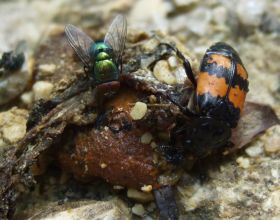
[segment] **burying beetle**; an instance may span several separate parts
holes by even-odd
[[[170,100],[180,108],[186,117],[178,119],[176,125],[171,132],[170,146],[162,145],[159,148],[169,162],[176,163],[182,161],[185,153],[189,152],[200,157],[205,156],[212,149],[230,145],[231,129],[236,127],[242,110],[244,105],[246,95],[248,91],[248,74],[237,52],[229,45],[222,42],[218,42],[210,47],[206,52],[201,62],[200,69],[197,80],[196,80],[189,62],[178,49],[168,44],[162,44],[169,47],[175,51],[177,56],[182,60],[187,76],[190,80],[195,90],[195,94],[193,98],[193,105],[191,108],[185,107],[170,97]]]

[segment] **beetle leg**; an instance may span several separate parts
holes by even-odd
[[[177,49],[179,48],[174,47],[167,43],[161,43],[158,45],[164,45],[172,49],[176,54],[183,62],[183,65],[186,72],[187,76],[192,83],[194,87],[195,89],[197,85],[195,78],[190,64],[188,60],[189,59],[186,59],[184,55]]]
[[[156,190],[154,190],[154,194],[156,202],[157,205],[160,211],[160,215],[162,219],[179,220],[179,214],[175,198],[173,190],[174,189],[170,186],[164,186]]]
[[[199,116],[193,112],[186,106],[186,107],[182,105],[171,96],[173,95],[169,93],[165,93],[159,92],[157,94],[162,97],[168,100],[175,105],[179,107],[180,111],[185,115],[190,117],[194,117]]]
[[[171,101],[174,105],[178,106],[181,111],[183,114],[188,116],[191,117],[198,116],[195,113],[190,110],[187,106],[183,106],[172,98],[170,94],[166,93],[168,94],[164,94],[164,97],[165,95],[167,99]]]

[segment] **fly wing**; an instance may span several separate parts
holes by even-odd
[[[94,41],[87,35],[82,31],[73,25],[69,24],[65,26],[65,33],[69,43],[79,57],[83,63],[84,65],[88,67],[90,64],[90,57],[89,50],[92,43],[94,43]]]
[[[127,23],[126,19],[124,15],[118,15],[113,21],[109,28],[109,29],[105,37],[104,42],[110,45],[112,48],[114,52],[115,58],[117,62],[121,62],[122,60],[122,56],[125,46],[126,39],[127,35]]]

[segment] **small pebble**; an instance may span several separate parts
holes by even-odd
[[[236,161],[241,168],[247,169],[250,165],[250,160],[247,158],[245,158],[241,156],[242,157],[238,157]]]
[[[135,204],[132,208],[132,213],[139,216],[143,217],[145,215],[146,211],[143,206],[142,204]]]
[[[168,62],[165,60],[159,60],[154,67],[153,73],[157,80],[161,81],[162,82],[167,84],[172,85],[176,83],[176,78],[172,73],[169,66]]]
[[[133,120],[138,120],[142,119],[145,115],[147,111],[147,105],[145,103],[141,102],[136,102],[134,106],[131,110],[130,115],[131,116]]]
[[[21,98],[21,100],[24,104],[29,106],[30,105],[33,103],[34,96],[32,91],[28,91],[30,92],[26,92],[22,94],[20,98]]]
[[[174,74],[176,78],[176,82],[179,84],[184,84],[185,81],[187,77],[186,76],[185,69],[181,66],[180,66],[175,70]]]
[[[121,190],[125,188],[124,187],[119,185],[115,185],[114,184],[113,189],[117,190]]]
[[[0,113],[0,141],[2,146],[7,146],[5,145],[15,143],[18,141],[23,138],[26,132],[26,122],[28,115],[28,114],[27,110],[21,109],[16,108],[18,107],[14,107],[8,111]]]
[[[239,0],[239,1],[237,4],[236,10],[240,21],[245,25],[249,26],[253,26],[258,27],[256,26],[260,25],[263,14],[264,14],[267,7],[267,5],[266,1],[260,0],[249,0],[245,1],[243,0]]]
[[[158,155],[157,153],[153,153],[153,162],[154,164],[158,164],[159,160]]]
[[[143,192],[135,189],[131,189],[131,188],[127,190],[127,197],[140,202],[146,202],[153,201],[154,199],[153,195],[150,193]]]
[[[153,104],[157,102],[157,99],[155,95],[150,95],[149,98],[149,103]]]
[[[280,171],[279,171],[276,169],[271,169],[271,176],[277,179],[279,179],[280,175]]]
[[[142,135],[140,141],[141,139],[141,143],[146,144],[152,143],[151,142],[153,138],[152,134],[149,132],[147,132]]]
[[[276,153],[280,151],[280,127],[279,125],[274,127],[273,128],[268,130],[267,134],[264,139],[264,149],[266,153]]]
[[[50,95],[54,86],[53,85],[52,83],[45,81],[37,81],[33,86],[33,91],[35,100],[42,99],[40,98],[45,99],[49,98]]]
[[[213,9],[213,15],[212,19],[216,24],[221,25],[225,25],[226,23],[226,21],[229,15],[227,14],[229,14],[226,8],[227,7],[221,6],[219,6]]]
[[[38,67],[40,72],[41,71],[48,73],[53,73],[55,71],[56,67],[56,65],[54,64],[42,64]]]
[[[199,36],[205,36],[211,30],[210,25],[212,16],[212,12],[206,8],[202,6],[201,7],[197,7],[192,10],[186,14],[183,18],[184,23],[183,24],[188,30]]]
[[[262,209],[267,212],[268,211],[280,210],[280,190],[275,190],[277,191],[272,192],[268,198],[264,201],[262,205]]]
[[[168,59],[168,63],[170,67],[174,69],[177,68],[178,64],[177,59],[175,56],[170,56]]]
[[[151,192],[153,188],[152,185],[145,185],[141,187],[141,189],[143,192],[147,192],[147,193]]]
[[[153,141],[153,143],[152,141],[150,145],[153,149],[157,148],[157,144]]]
[[[103,163],[102,164],[101,162],[100,167],[103,169],[107,167],[107,164]]]
[[[3,138],[7,140],[11,143],[14,143],[18,141],[23,138],[26,132],[26,126],[23,124],[12,124],[14,125],[7,126],[3,128]]]
[[[260,156],[263,152],[263,144],[259,143],[256,143],[256,145],[249,147],[244,151],[246,152],[248,156],[252,157],[256,157]]]

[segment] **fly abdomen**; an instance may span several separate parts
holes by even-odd
[[[113,59],[106,59],[104,60],[96,61],[94,67],[94,77],[96,84],[98,84],[113,81],[117,81],[119,77],[119,71],[117,65],[111,60]]]

